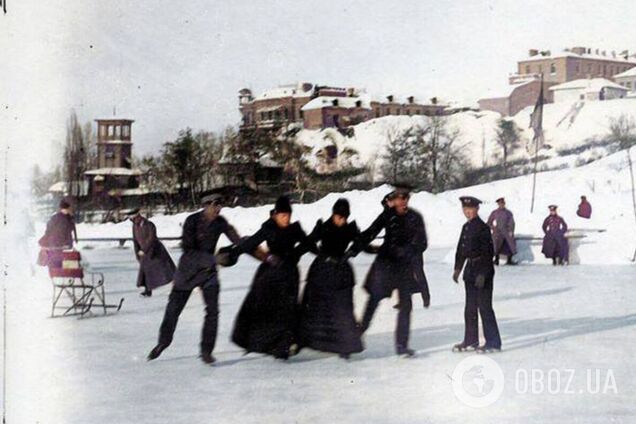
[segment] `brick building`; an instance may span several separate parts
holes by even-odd
[[[347,88],[315,85],[310,83],[303,83],[295,85],[287,85],[268,90],[255,98],[249,89],[239,90],[239,109],[242,117],[241,128],[271,128],[277,125],[284,125],[292,123],[301,123],[305,128],[314,129],[331,127],[342,128],[375,118],[392,115],[434,115],[443,113],[445,106],[438,104],[436,99],[431,99],[431,103],[418,103],[413,96],[403,100],[391,95],[381,100],[376,99],[372,100],[365,94],[354,88]]]
[[[529,57],[518,62],[517,73],[512,75],[511,78],[522,77],[530,75],[543,75],[544,81],[558,84],[584,78],[603,78],[610,79],[615,75],[626,71],[636,66],[636,57],[629,55],[628,51],[624,51],[618,54],[614,51],[610,52],[583,47],[566,48],[562,53],[554,55],[549,51],[541,52],[535,49],[529,50]]]
[[[554,55],[549,51],[529,50],[529,58],[518,61],[516,73],[510,75],[508,80],[509,86],[500,92],[479,100],[480,109],[496,111],[506,116],[514,115],[526,107],[531,106],[536,102],[541,86],[540,80],[543,76],[545,103],[553,102],[553,90],[549,89],[556,85],[576,80],[600,78],[610,79],[617,74],[623,73],[636,66],[636,58],[625,51],[620,53],[595,50],[584,47],[566,48],[563,52]]]
[[[133,120],[111,118],[113,119],[97,119],[97,168],[84,172],[89,184],[89,195],[95,199],[104,199],[108,197],[118,197],[128,195],[140,195],[139,190],[141,171],[132,168],[132,136],[131,129]]]

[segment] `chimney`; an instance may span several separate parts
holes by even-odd
[[[602,52],[602,56],[606,56],[606,52],[604,49]]]
[[[573,47],[571,50],[571,52],[576,54],[579,55],[584,55],[587,51],[588,49],[584,47]]]
[[[437,97],[433,97],[430,99],[431,103],[431,104],[435,105],[439,102],[438,101]]]
[[[611,54],[613,58],[616,58],[616,52],[615,51],[611,51]]]
[[[334,107],[338,107],[339,105],[338,99],[334,99],[332,102],[332,104]]]
[[[538,49],[529,49],[529,56],[532,57],[537,56],[539,52],[538,53]]]
[[[393,95],[390,95],[386,96],[386,97],[389,103],[392,103],[394,98],[394,96]]]
[[[595,49],[595,54],[598,55],[599,55],[599,49]]]
[[[361,100],[357,100],[355,103],[356,108],[360,108],[362,104]]]
[[[414,102],[414,96],[410,96],[406,99],[408,99],[408,103],[411,104],[415,103]]]

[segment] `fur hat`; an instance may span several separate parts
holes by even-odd
[[[292,213],[291,201],[290,201],[289,197],[285,196],[280,196],[276,201],[274,208],[274,213]]]
[[[350,216],[350,205],[347,199],[343,198],[339,198],[334,204],[332,209],[332,213],[336,215],[338,215],[347,218]]]

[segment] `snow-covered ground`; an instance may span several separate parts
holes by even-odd
[[[204,306],[196,291],[181,317],[173,344],[157,361],[146,363],[145,356],[154,344],[170,288],[161,288],[149,299],[139,297],[135,285],[136,265],[131,248],[107,248],[82,251],[94,270],[105,272],[110,299],[126,298],[122,311],[113,316],[85,318],[48,318],[51,285],[40,267],[32,278],[23,272],[8,286],[7,423],[156,423],[468,423],[631,423],[636,415],[634,369],[636,312],[635,267],[585,265],[555,268],[538,264],[499,268],[496,278],[494,302],[505,351],[490,356],[503,371],[504,391],[495,403],[485,408],[470,408],[456,397],[451,379],[458,363],[472,354],[451,353],[450,346],[463,338],[463,288],[450,281],[451,266],[443,261],[447,249],[432,249],[424,255],[432,294],[432,306],[426,311],[414,296],[411,344],[418,356],[411,360],[398,358],[393,354],[394,299],[383,301],[365,338],[366,350],[347,362],[330,355],[305,350],[285,363],[255,354],[245,356],[229,339],[232,323],[257,265],[254,259],[243,257],[234,268],[221,269],[220,330],[215,354],[219,362],[210,368],[196,359]],[[359,286],[373,257],[363,254],[354,261],[358,285],[355,292],[356,314],[360,314],[367,296]],[[312,257],[307,255],[301,262],[303,276]],[[180,251],[172,249],[171,253],[176,260]]]
[[[43,268],[29,268],[37,251],[35,241],[43,229],[40,222],[28,238],[16,230],[11,244],[4,243],[4,253],[10,260],[7,289],[7,422],[26,423],[356,423],[455,422],[500,423],[630,423],[636,415],[634,368],[636,316],[634,312],[636,269],[630,261],[636,239],[624,151],[582,167],[538,174],[536,213],[529,214],[530,177],[521,177],[434,195],[416,192],[411,204],[424,214],[431,244],[424,257],[432,295],[432,307],[426,311],[415,297],[411,344],[418,354],[414,360],[399,359],[393,354],[394,300],[383,302],[365,339],[366,351],[349,361],[307,350],[285,363],[258,355],[245,355],[228,340],[233,321],[258,263],[246,256],[234,268],[222,269],[221,314],[215,366],[206,368],[196,357],[203,310],[201,297],[195,292],[181,318],[173,345],[156,362],[146,363],[145,356],[154,345],[170,287],[159,288],[151,299],[139,298],[135,284],[137,266],[129,244],[123,249],[107,243],[83,243],[81,251],[93,270],[104,272],[111,301],[126,297],[121,313],[106,317],[48,319],[51,287]],[[538,235],[547,204],[558,203],[571,228],[607,230],[601,233],[583,232],[588,236],[576,251],[581,265],[555,268],[545,264],[535,245],[524,253],[521,266],[498,268],[494,300],[505,351],[490,356],[502,370],[503,392],[492,405],[475,409],[460,401],[452,381],[467,383],[480,402],[480,386],[457,375],[459,363],[472,355],[451,353],[450,346],[463,338],[463,287],[452,284],[450,259],[463,218],[456,198],[463,194],[473,194],[485,200],[484,219],[498,196],[505,196],[517,219],[517,234]],[[344,194],[351,200],[354,217],[364,228],[380,210],[379,201],[389,188],[382,187],[366,192],[334,193],[313,204],[295,206],[295,216],[308,231],[318,217],[327,217],[333,201]],[[269,206],[254,208],[227,208],[222,212],[244,235],[256,230],[268,214]],[[130,223],[78,226],[80,237],[130,236]],[[367,297],[360,284],[373,258],[365,253],[354,260],[357,282],[355,294],[356,313],[359,317]],[[177,236],[186,214],[152,217],[162,236]],[[579,220],[573,216],[580,194],[587,194],[594,208],[592,221]],[[484,390],[497,374],[484,367]],[[311,259],[310,254],[301,261],[303,276]],[[181,251],[173,243],[170,250],[176,261]]]
[[[545,104],[543,125],[546,145],[552,147],[541,152],[542,156],[549,157],[540,165],[546,169],[555,169],[565,165],[572,167],[576,165],[577,160],[582,163],[608,155],[611,151],[605,147],[591,147],[578,155],[567,155],[563,158],[563,151],[603,140],[609,135],[610,122],[623,114],[636,120],[636,98],[628,98],[605,101],[586,101]],[[426,125],[429,118],[422,116],[389,116],[370,120],[354,126],[354,136],[347,138],[334,129],[316,130],[302,130],[299,135],[299,141],[313,149],[309,159],[314,158],[317,152],[329,145],[334,145],[341,151],[346,148],[355,150],[359,155],[352,161],[355,165],[369,167],[372,176],[381,178],[380,168],[389,134],[396,134],[409,128]],[[458,129],[460,135],[457,145],[463,146],[473,166],[478,167],[500,164],[502,151],[496,140],[497,123],[502,115],[489,111],[467,111],[448,116],[449,129]],[[532,138],[533,132],[529,127],[529,118],[533,107],[527,107],[512,118],[521,131],[521,142],[519,148],[510,153],[509,160],[528,159],[529,155],[526,145]]]
[[[424,215],[431,246],[447,248],[447,253],[452,253],[464,218],[459,208],[458,197],[462,195],[474,195],[483,200],[481,215],[484,221],[496,206],[495,199],[504,196],[509,207],[515,215],[517,235],[542,236],[541,224],[547,213],[547,206],[554,203],[559,205],[561,214],[572,229],[585,236],[580,246],[573,250],[572,261],[588,264],[630,263],[636,247],[636,229],[632,207],[629,174],[625,152],[620,152],[590,164],[576,168],[538,173],[534,213],[530,213],[530,197],[532,185],[532,175],[524,176],[446,192],[435,195],[424,192],[414,194],[410,204]],[[338,197],[345,196],[350,200],[352,207],[352,217],[362,227],[368,226],[381,210],[380,201],[388,191],[389,187],[380,187],[370,191],[355,191],[331,194],[313,204],[295,205],[295,219],[299,219],[306,231],[311,231],[317,219],[328,217],[333,203]],[[254,208],[225,208],[223,213],[242,235],[255,232],[269,215],[270,205]],[[129,221],[117,224],[83,224],[78,226],[79,237],[131,237],[131,227]],[[159,236],[179,236],[187,213],[170,216],[156,216],[151,219],[157,224]],[[538,244],[521,243],[520,259],[527,262],[545,263]],[[592,220],[580,219],[575,213],[581,195],[586,195],[593,206]],[[43,224],[39,224],[36,233],[42,234]],[[636,157],[636,148],[632,148],[632,157]],[[91,244],[98,249],[105,244]]]

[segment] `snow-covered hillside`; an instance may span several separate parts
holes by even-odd
[[[581,263],[628,263],[633,255],[636,241],[636,232],[631,203],[630,184],[625,152],[620,152],[590,164],[576,168],[539,173],[537,180],[537,197],[534,213],[530,214],[530,202],[532,175],[524,176],[446,192],[435,195],[425,192],[415,193],[410,204],[425,216],[431,246],[453,249],[463,220],[457,199],[461,195],[475,195],[485,202],[482,208],[482,218],[486,219],[490,211],[495,208],[495,199],[504,196],[515,216],[517,224],[517,234],[541,236],[541,222],[547,214],[547,205],[554,203],[560,205],[560,212],[572,229],[584,229],[586,237],[577,252]],[[305,230],[310,231],[317,219],[328,217],[333,203],[338,198],[344,196],[351,200],[353,217],[361,227],[368,225],[381,210],[380,201],[390,188],[384,186],[368,191],[352,191],[344,193],[333,193],[314,203],[295,206],[295,219],[300,220]],[[257,230],[262,222],[268,217],[271,206],[249,208],[227,208],[222,212],[237,228],[241,234],[248,234]],[[125,222],[117,224],[83,224],[78,227],[80,237],[105,237],[130,236],[130,224]],[[156,216],[151,219],[157,224],[159,236],[178,236],[181,232],[181,226],[187,215],[183,213],[172,216]],[[584,220],[575,215],[579,196],[586,194],[594,208],[591,220]],[[533,246],[521,259],[531,262],[543,262],[537,246]],[[636,148],[632,148],[632,156],[636,158]],[[603,228],[604,232],[586,231]]]
[[[547,104],[544,108],[544,128],[546,143],[551,148],[541,151],[542,155],[549,157],[542,165],[547,169],[556,169],[564,165],[572,166],[605,156],[610,152],[605,147],[591,147],[585,151],[563,157],[567,151],[593,142],[603,140],[609,133],[610,120],[625,114],[636,120],[636,98],[605,101],[590,101],[570,103]],[[376,178],[381,178],[379,168],[387,141],[387,134],[412,127],[425,125],[429,117],[419,116],[387,116],[355,125],[353,137],[345,137],[334,129],[316,130],[302,130],[299,135],[299,141],[313,148],[313,155],[328,145],[335,145],[340,152],[345,148],[352,148],[358,152],[358,157],[354,163],[359,166],[368,166]],[[484,111],[480,112],[466,111],[449,116],[449,127],[460,130],[460,138],[458,145],[463,145],[474,167],[491,166],[500,163],[501,149],[495,139],[498,119],[502,116],[495,112]],[[532,137],[532,131],[529,127],[529,117],[533,107],[528,107],[512,118],[522,131],[522,142],[520,147],[510,155],[509,160],[529,158],[525,145]]]

